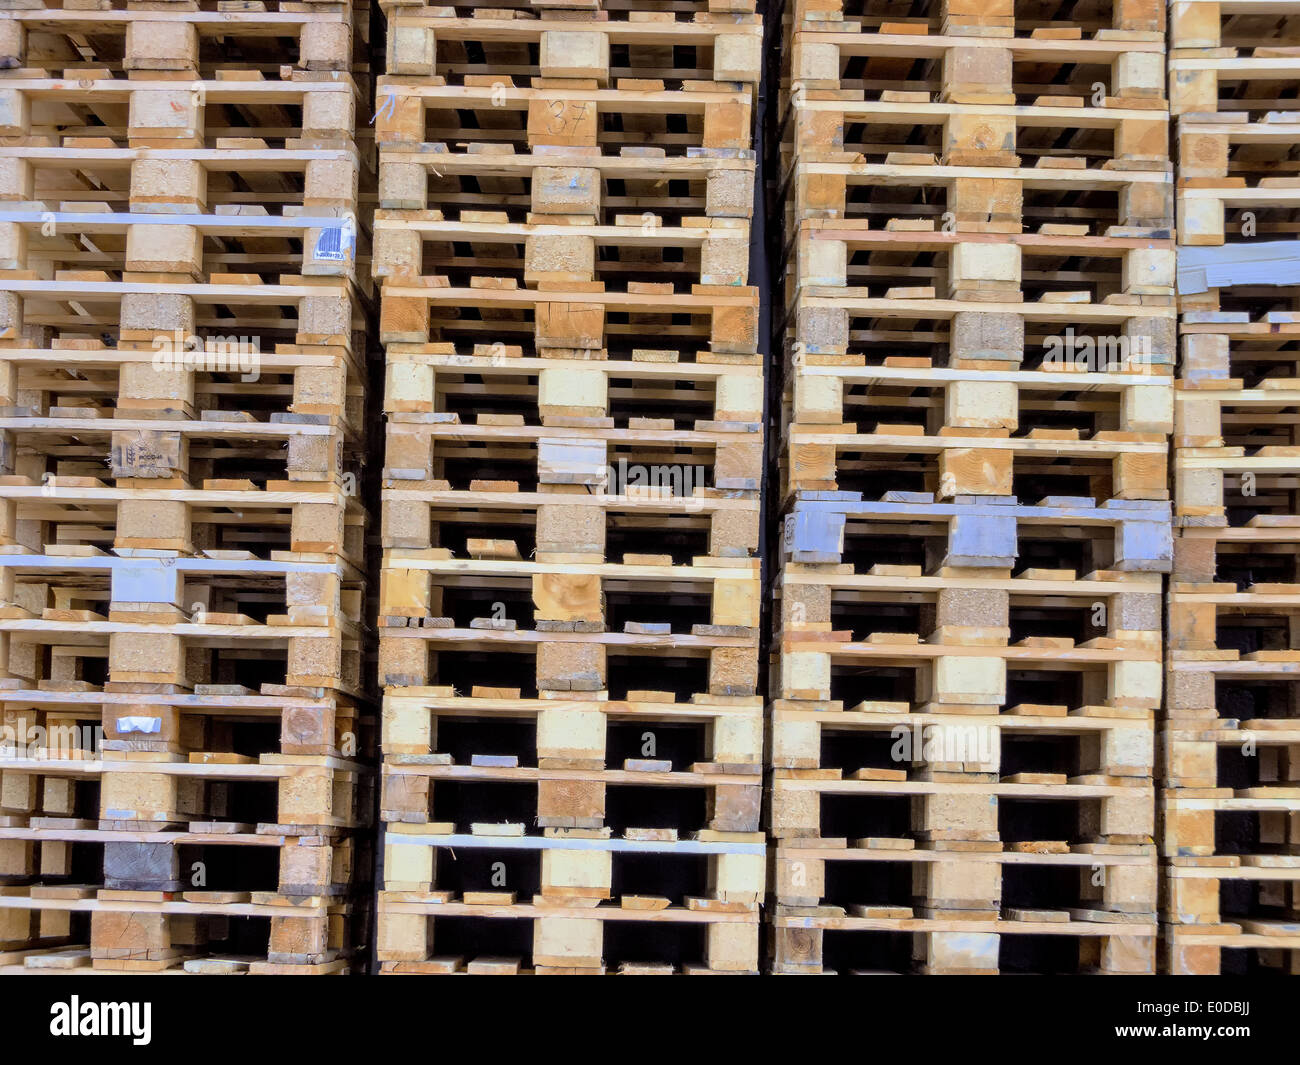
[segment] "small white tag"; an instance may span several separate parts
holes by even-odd
[[[156,734],[161,732],[162,721],[160,717],[138,716],[128,716],[116,718],[116,731],[121,734],[135,732],[147,734]]]
[[[354,241],[354,231],[350,225],[345,224],[323,229],[317,239],[313,256],[318,261],[346,262],[350,259]]]

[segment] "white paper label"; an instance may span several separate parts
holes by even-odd
[[[158,717],[142,716],[127,716],[116,718],[116,729],[118,733],[130,733],[134,732],[148,734],[161,733],[162,718]]]

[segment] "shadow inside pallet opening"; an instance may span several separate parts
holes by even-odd
[[[653,828],[676,829],[680,838],[687,839],[706,826],[709,794],[703,787],[622,786],[608,787],[606,797],[606,823],[615,835],[620,835],[630,828]]]
[[[998,833],[1004,844],[1027,841],[1077,841],[1080,835],[1079,824],[1081,806],[1099,800],[1064,800],[1011,798],[1003,796],[998,799]]]
[[[1096,556],[1101,555],[1108,561],[1113,551],[1109,530],[1105,530],[1106,536],[1097,539],[1089,538],[1071,538],[1084,532],[1065,527],[1054,531],[1054,538],[1026,536],[1023,532],[1019,538],[1016,571],[1030,568],[1071,569],[1080,575],[1085,575],[1099,568],[1104,568],[1102,561]]]
[[[707,657],[669,657],[661,654],[631,655],[611,653],[607,655],[607,688],[612,698],[622,698],[630,691],[671,691],[679,702],[689,701],[691,695],[709,691]]]
[[[912,906],[915,898],[913,882],[913,864],[906,862],[828,861],[825,866],[825,889],[822,901],[827,905],[844,907],[851,915],[853,906]]]
[[[630,828],[673,828],[685,839],[706,824],[707,796],[704,788],[611,784],[605,789],[603,822],[616,838]],[[473,781],[438,780],[435,784],[432,816],[436,821],[453,823],[462,830],[476,823],[505,823],[524,824],[526,833],[537,833],[537,786],[535,782]]]
[[[1249,205],[1239,206],[1225,205],[1223,235],[1225,245],[1252,244],[1262,240],[1280,240],[1293,239],[1296,229],[1297,212],[1289,206],[1270,205],[1263,201],[1252,201]],[[1245,153],[1230,145],[1231,157],[1229,165],[1233,178],[1243,178],[1247,187],[1255,187],[1261,178],[1277,178],[1279,166],[1294,168],[1294,159],[1267,158]],[[1248,149],[1253,152],[1277,146],[1255,145]],[[1294,147],[1289,145],[1281,150],[1288,156],[1294,155]],[[1297,98],[1293,93],[1287,102],[1294,104]],[[1253,215],[1253,221],[1247,218],[1247,214]]]
[[[1215,684],[1215,704],[1219,717],[1238,720],[1273,719],[1294,719],[1298,712],[1293,702],[1294,684],[1286,681],[1251,680],[1247,681],[1236,679],[1228,682],[1220,681]]]
[[[675,769],[684,770],[694,763],[708,760],[707,744],[708,728],[702,723],[672,724],[661,723],[611,722],[608,728],[606,740],[606,765],[612,768],[621,768],[625,760],[651,759],[671,762]]]
[[[1095,610],[1094,604],[1088,600],[1076,599],[1067,606],[1018,605],[1013,597],[1009,610],[1010,642],[1012,646],[1027,637],[1069,638],[1077,645],[1106,634],[1107,626],[1100,622],[1104,614]]]
[[[835,478],[839,491],[861,493],[864,499],[875,500],[890,492],[932,492],[938,483],[938,456],[932,454],[880,453],[851,447],[838,451]],[[1043,498],[1053,496],[1096,498],[1103,501],[1111,497],[1110,483],[1111,463],[1109,459],[1090,461],[1079,456],[1052,459],[1047,457],[1034,458],[1034,473],[1021,472],[1030,459],[1018,456],[1019,469],[1013,471],[1010,494],[1029,505],[1037,504]]]
[[[489,957],[526,958],[531,954],[533,927],[531,921],[505,919],[501,920],[454,916],[440,916],[433,922],[431,957],[463,957],[467,960]]]
[[[278,787],[276,781],[231,781],[218,784],[210,784],[208,788],[209,800],[214,806],[219,805],[223,810],[216,819],[246,824],[279,823],[278,808]]]
[[[821,731],[821,754],[820,765],[824,768],[840,768],[847,774],[861,768],[878,768],[907,769],[909,763],[896,757],[900,749],[895,738],[890,731],[845,730],[839,731],[824,726]]]
[[[520,689],[523,698],[536,697],[536,675],[535,656],[530,653],[510,653],[502,651],[483,653],[451,649],[437,653],[437,668],[430,683],[445,686],[452,686],[459,695],[469,696],[477,685],[494,688]]]
[[[176,867],[184,890],[255,892],[276,892],[279,884],[279,849],[274,847],[213,845],[209,846],[178,846]],[[122,888],[152,890],[144,884],[123,884]]]
[[[522,559],[530,559],[534,555],[536,543],[536,529],[534,515],[511,512],[493,513],[487,512],[482,521],[467,521],[435,520],[432,525],[433,532],[432,545],[450,550],[455,558],[467,558],[471,556],[467,541],[471,539],[486,539],[510,541],[515,544]]]
[[[1035,733],[1013,734],[1003,730],[1000,739],[1000,773],[1003,777],[1019,773],[1058,773],[1070,776],[1079,774],[1085,767],[1083,763],[1084,738],[1078,736]]]
[[[541,889],[541,851],[510,848],[462,847],[438,849],[434,890],[456,893],[502,891],[515,893],[520,902],[529,902]],[[611,897],[615,899],[628,895],[665,897],[676,906],[682,906],[687,897],[705,897],[708,893],[708,858],[704,856],[666,853],[635,853],[619,852],[612,855]]]
[[[286,669],[283,660],[278,660],[273,656],[282,652],[275,652],[272,657],[266,657],[266,651],[241,651],[235,648],[207,649],[199,648],[199,652],[209,655],[211,683],[222,684],[238,684],[258,692],[264,684],[281,685],[285,683]]]
[[[535,783],[493,780],[468,782],[453,780],[435,780],[432,790],[432,820],[453,823],[460,829],[466,829],[474,823],[521,823],[530,831],[535,828],[537,812],[537,787]]]
[[[440,753],[451,755],[455,765],[470,765],[474,755],[498,756],[515,756],[521,766],[533,766],[537,765],[536,725],[533,720],[519,721],[490,718],[440,717],[438,721],[436,750]],[[434,785],[440,793],[445,785],[441,780]]]
[[[927,528],[899,525],[899,532],[891,534],[887,523],[877,527],[855,525],[851,519],[847,527],[842,562],[851,565],[855,572],[865,572],[872,565],[918,565],[926,575],[937,571],[946,552],[949,534],[947,524],[940,522]],[[1046,531],[1023,525],[1019,530],[1015,573],[1030,568],[1069,569],[1082,576],[1108,565],[1113,558],[1113,535],[1109,527],[1096,531],[1069,526],[1054,527]],[[1019,502],[1035,503],[1036,499]]]
[[[911,835],[911,801],[907,796],[871,795],[867,796],[828,794],[821,796],[821,837],[855,839],[871,837],[907,837]]]
[[[653,962],[673,965],[676,971],[689,964],[703,965],[705,951],[706,929],[703,924],[622,921],[606,923],[604,927],[604,960],[609,970],[616,970],[622,963]]]
[[[441,616],[452,618],[457,628],[469,628],[475,619],[507,620],[514,621],[521,630],[533,629],[533,606],[529,580],[525,578],[499,580],[494,587],[484,588],[458,586],[454,584],[436,584],[442,594]]]
[[[1219,972],[1221,976],[1249,976],[1253,977],[1266,976],[1285,977],[1290,975],[1290,970],[1280,959],[1286,958],[1288,952],[1250,949],[1224,949],[1220,951]]]
[[[497,850],[477,847],[455,848],[440,848],[436,851],[434,890],[454,892],[458,897],[467,892],[515,892],[520,902],[529,902],[541,887],[541,852],[536,850],[506,849]]]
[[[704,657],[669,657],[658,654],[617,654],[607,649],[605,687],[612,699],[623,699],[629,691],[663,691],[673,693],[680,702],[689,701],[691,695],[708,691],[708,659]],[[535,655],[493,651],[480,653],[453,649],[439,653],[435,679],[431,683],[453,686],[459,695],[470,695],[475,687],[519,689],[522,698],[535,698],[537,694]]]
[[[852,566],[855,571],[866,571],[872,564],[895,565],[918,565],[925,569],[931,547],[937,547],[940,551],[947,542],[947,528],[943,525],[936,526],[932,535],[907,536],[882,532],[870,535],[854,534],[854,526],[850,523],[846,529],[845,549],[841,556],[843,562]]]
[[[824,933],[822,950],[823,968],[842,974],[861,973],[908,973],[920,971],[921,961],[913,959],[915,937],[910,933],[875,931],[828,931]],[[1080,937],[1027,934],[1004,934],[999,937],[998,968],[1003,973],[1045,974],[1072,974],[1080,971]]]
[[[440,476],[448,481],[453,490],[464,491],[476,480],[517,482],[519,492],[531,492],[536,490],[537,482],[536,446],[522,441],[509,447],[508,455],[502,455],[502,444],[489,449],[486,445],[467,443],[457,445],[458,449],[470,452],[467,457],[442,458]],[[520,454],[527,456],[518,458],[508,457]]]
[[[842,974],[908,973],[919,972],[922,964],[919,958],[914,960],[914,951],[919,954],[919,937],[906,932],[861,931],[825,931],[822,948],[823,968]],[[1028,934],[1002,934],[998,946],[998,971],[1007,974],[1073,974],[1081,971],[1081,937]]]
[[[716,403],[716,390],[711,382],[682,379],[653,384],[644,380],[610,375],[608,382],[608,414],[617,426],[625,426],[634,417],[670,418],[677,429],[691,429],[697,421],[710,419]],[[457,415],[463,424],[475,424],[482,414],[507,414],[521,416],[527,425],[542,424],[538,405],[537,374],[510,375],[509,384],[502,384],[500,376],[439,370],[441,380],[437,403],[440,411]],[[632,351],[617,352],[610,347],[610,358],[627,357]]]
[[[605,611],[607,628],[613,632],[622,632],[627,623],[648,623],[669,624],[674,633],[690,633],[694,625],[707,625],[711,623],[711,596],[708,592],[694,593],[674,592],[670,595],[657,592],[634,594],[622,594],[610,591],[605,595]]]
[[[671,554],[674,565],[688,565],[695,558],[709,555],[709,521],[707,517],[693,518],[684,516],[675,518],[673,526],[666,528],[660,516],[643,517],[631,515],[612,515],[606,535],[605,558],[610,561],[621,561],[626,554]],[[686,524],[694,521],[693,527]]]
[[[1008,909],[1051,910],[1061,911],[1088,905],[1081,894],[1081,879],[1094,875],[1091,867],[1057,866],[1028,866],[1004,864],[1002,868],[1002,892],[1001,903],[1004,914]]]
[[[1071,670],[1045,670],[1039,671],[1007,668],[1007,685],[1006,706],[1012,707],[1022,704],[1052,705],[1073,708],[1084,705],[1084,677],[1081,671]]]
[[[1215,646],[1219,651],[1233,650],[1238,651],[1242,657],[1259,650],[1291,650],[1291,630],[1295,615],[1282,608],[1271,609],[1263,607],[1221,618],[1216,626]]]
[[[916,696],[916,667],[901,666],[895,667],[874,667],[841,666],[833,664],[831,674],[831,700],[842,700],[846,707],[853,707],[863,700],[880,701],[913,702]]]
[[[833,601],[831,613],[831,623],[834,630],[852,630],[856,639],[862,639],[872,633],[921,633],[921,618],[926,606],[906,603],[869,602],[853,603]]]

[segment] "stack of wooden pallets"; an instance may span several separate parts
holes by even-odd
[[[762,31],[751,0],[607,5],[545,1],[490,8],[387,3],[388,71],[377,86],[380,189],[374,256],[387,365],[381,635],[384,860],[377,940],[381,971],[422,973],[756,971],[766,848],[760,829],[762,705],[757,693],[763,376],[757,345],[758,294],[747,282],[755,163],[751,137]]]
[[[100,3],[45,6],[38,0],[0,9],[0,512],[0,967],[39,970],[334,973],[356,968],[368,896],[365,828],[374,795],[362,762],[372,738],[362,676],[363,621],[365,276],[359,274],[358,176],[367,168],[355,136],[369,105],[365,6],[345,3]]]
[[[1152,716],[1161,696],[1161,575],[1171,562],[1166,468],[1174,345],[1172,205],[1162,6],[1149,0],[1058,10],[1000,0],[889,6],[794,0],[785,11],[786,65],[779,118],[780,200],[788,247],[782,286],[785,358],[781,494],[784,532],[773,592],[781,600],[771,690],[771,831],[777,851],[771,961],[773,971],[1152,972],[1156,951]]]
[[[1295,12],[1271,0],[1178,0],[1134,0],[1068,4],[987,0],[787,0],[767,134],[774,381],[766,383],[752,224],[763,17],[752,0],[503,0],[494,8],[385,0],[384,74],[373,93],[366,0],[0,0],[0,972],[344,973],[365,967],[372,904],[378,971],[394,973],[1300,972],[1300,574],[1297,138]],[[383,514],[367,606],[367,499]],[[367,388],[368,335],[383,345],[383,384]],[[758,675],[768,596],[773,636],[765,685]]]
[[[1295,154],[1300,112],[1289,110],[1300,82],[1300,63],[1294,43],[1299,8],[1285,4],[1193,0],[1172,6],[1170,33],[1171,104],[1177,121],[1181,359],[1175,413],[1175,563],[1169,592],[1166,719],[1162,746],[1163,966],[1176,973],[1300,972],[1300,692],[1299,502],[1295,475],[1300,456],[1296,411],[1300,403],[1300,316],[1296,312],[1297,187]]]

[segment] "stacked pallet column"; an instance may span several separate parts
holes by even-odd
[[[387,363],[381,633],[384,862],[378,933],[380,971],[430,973],[756,972],[766,850],[760,830],[763,707],[756,690],[759,605],[758,535],[764,381],[757,346],[758,292],[747,284],[754,171],[751,128],[762,32],[751,1],[661,6],[542,3],[507,10],[387,4],[388,72],[377,88],[381,183],[374,258]]]
[[[1300,86],[1300,65],[1293,46],[1298,9],[1284,4],[1269,7],[1227,1],[1173,3],[1170,30],[1171,106],[1177,122],[1179,278],[1181,353],[1175,408],[1175,563],[1170,587],[1167,696],[1162,749],[1162,967],[1175,974],[1300,973],[1300,686],[1300,573],[1297,568],[1300,516],[1295,473],[1300,459],[1296,420],[1300,376],[1296,212],[1300,194],[1293,171],[1300,112],[1279,110]]]
[[[365,436],[362,405],[365,321],[355,268],[360,160],[354,126],[368,94],[353,76],[354,17],[364,28],[368,12],[345,3],[223,5],[220,13],[186,2],[43,6],[37,1],[0,10],[0,704],[0,969],[329,973],[358,967],[366,902],[364,826],[372,803],[362,764],[370,726],[361,682],[364,516],[358,496]]]
[[[1053,21],[1009,1],[925,4],[926,10],[848,18],[838,4],[799,0],[787,12],[780,148],[789,259],[785,266],[785,380],[778,636],[771,685],[772,772],[771,830],[776,846],[771,964],[774,971],[1151,972],[1155,964],[1154,715],[1161,693],[1161,575],[1170,566],[1167,435],[1171,428],[1174,345],[1172,213],[1161,6],[1120,0],[1095,21]]]

